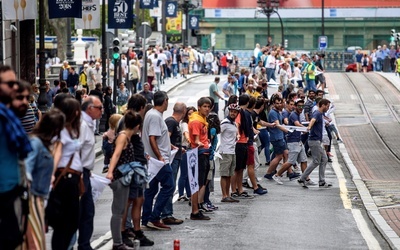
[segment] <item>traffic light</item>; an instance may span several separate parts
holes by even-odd
[[[397,39],[395,40],[399,42],[400,40],[400,33],[396,33],[395,39]]]
[[[284,48],[287,49],[288,47],[288,41],[286,38],[284,41]]]
[[[126,53],[128,50],[128,34],[122,33],[121,32],[118,36],[120,40],[121,47],[121,51],[122,53]]]
[[[114,60],[118,60],[120,57],[121,48],[120,45],[121,47],[120,39],[118,38],[114,38],[112,44],[112,52],[113,52],[112,56]]]
[[[396,33],[395,29],[391,29],[391,36],[394,37],[395,37]]]

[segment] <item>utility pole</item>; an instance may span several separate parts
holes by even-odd
[[[107,83],[107,65],[106,61],[108,60],[107,55],[107,51],[108,47],[106,33],[106,11],[105,0],[102,0],[102,7],[101,11],[102,19],[102,47],[101,51],[102,65],[102,86],[105,87],[106,87]]]

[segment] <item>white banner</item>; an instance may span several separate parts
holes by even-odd
[[[149,182],[149,184],[154,177],[155,177],[165,164],[163,161],[159,161],[159,160],[152,157],[151,156],[148,162],[148,166]]]
[[[196,148],[186,151],[187,159],[188,175],[191,192],[193,194],[197,192],[198,192],[199,188],[198,179],[198,148]]]
[[[36,19],[37,17],[37,1],[31,0],[3,0],[2,3],[3,16],[3,20],[19,20],[19,21],[31,19]]]
[[[75,19],[75,29],[98,29],[101,27],[100,24],[100,0],[82,0],[82,19],[76,18]]]

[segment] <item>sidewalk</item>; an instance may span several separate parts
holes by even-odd
[[[182,84],[190,80],[201,76],[205,74],[195,73],[194,74],[188,75],[187,74],[187,79],[180,77],[177,78],[179,79],[174,79],[172,78],[165,80],[165,84],[160,85],[160,89],[163,91],[167,92],[167,93],[173,90]],[[98,157],[102,155],[102,149],[101,151],[102,143],[102,136],[96,136],[95,153],[97,158]]]
[[[393,249],[400,249],[400,208],[399,204],[400,196],[399,167],[398,160],[388,153],[384,144],[375,134],[370,124],[360,124],[356,126],[343,126],[339,128],[339,123],[338,126],[339,130],[344,143],[338,144],[339,150],[356,186],[362,201],[369,217]],[[388,73],[376,72],[384,78],[400,91],[400,78],[393,73]],[[340,92],[340,100],[346,100],[347,96],[346,94],[351,95],[351,91],[346,92],[346,86],[338,86],[330,82],[329,86],[333,86],[333,93]],[[381,130],[391,134],[389,125],[386,129],[380,128]],[[343,102],[350,103],[348,100]],[[351,116],[355,113],[351,112]],[[340,104],[340,101],[335,102]]]

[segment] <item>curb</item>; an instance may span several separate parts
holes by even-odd
[[[385,239],[392,249],[400,249],[400,238],[385,220],[381,214],[379,213],[379,209],[376,205],[374,201],[368,188],[367,188],[356,167],[353,163],[347,150],[345,144],[341,143],[342,144],[338,144],[339,152],[343,158],[344,162],[352,177],[352,180],[356,187],[365,208],[369,217],[383,237]],[[392,83],[394,86],[400,90],[398,83],[394,83],[391,78],[387,75],[378,73],[388,81]]]

